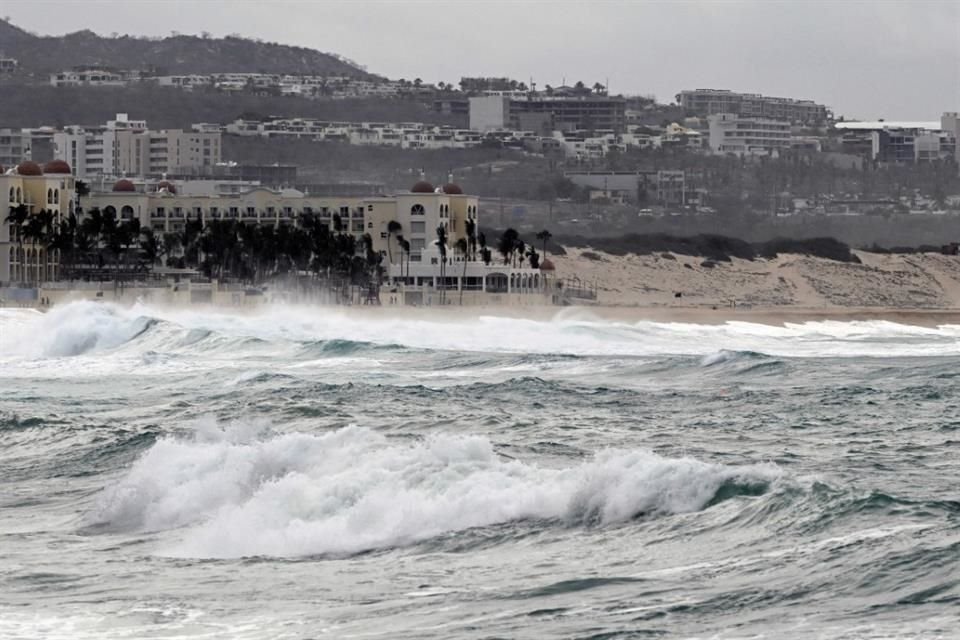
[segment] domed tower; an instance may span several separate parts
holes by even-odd
[[[50,175],[68,175],[72,174],[71,167],[65,161],[57,159],[58,160],[53,160],[47,163],[43,166],[43,173]]]
[[[17,175],[24,176],[43,176],[43,171],[37,163],[30,161],[23,161],[16,168]]]
[[[425,180],[421,179],[412,186],[410,190],[411,193],[434,193],[435,189],[433,185]]]

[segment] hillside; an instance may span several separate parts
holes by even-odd
[[[233,72],[289,73],[294,74],[339,75],[371,77],[367,72],[333,55],[306,48],[267,43],[239,37],[213,38],[179,35],[158,39],[151,39],[126,36],[104,37],[87,30],[80,31],[62,36],[36,36],[4,20],[0,20],[0,51],[19,60],[21,72],[42,75],[78,66],[95,65],[120,69],[153,69],[162,74]]]
[[[453,118],[435,113],[416,101],[380,98],[330,100],[313,100],[297,97],[260,96],[246,93],[231,94],[214,91],[184,91],[169,87],[159,87],[151,83],[139,83],[125,87],[57,87],[19,82],[0,86],[0,127],[62,126],[71,124],[96,125],[111,119],[119,112],[125,112],[138,119],[145,119],[152,128],[189,128],[193,122],[229,122],[246,112],[263,115],[280,114],[291,117],[307,117],[336,120],[355,120],[418,121],[447,123]]]

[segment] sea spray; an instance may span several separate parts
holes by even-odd
[[[115,348],[136,341],[159,321],[170,339],[141,344],[140,349],[178,353],[212,352],[269,345],[303,349],[303,353],[331,357],[372,349],[396,350],[402,348],[463,352],[630,357],[665,355],[709,356],[721,352],[753,352],[775,357],[893,357],[960,355],[960,326],[926,328],[879,321],[785,323],[781,326],[735,321],[714,325],[642,321],[632,322],[600,320],[593,315],[562,312],[547,320],[472,315],[471,311],[439,311],[433,316],[402,310],[388,314],[331,308],[270,305],[241,315],[223,311],[179,309],[141,305],[126,308],[106,303],[76,302],[58,307],[46,314],[20,310],[0,316],[0,345],[5,352],[31,356],[62,357]]]
[[[193,439],[163,439],[135,463],[125,476],[103,492],[89,520],[112,528],[150,531],[187,527],[180,542],[159,553],[191,557],[290,556],[348,553],[407,544],[448,532],[524,519],[551,519],[571,525],[618,523],[637,516],[661,516],[699,510],[714,501],[722,487],[730,498],[729,483],[765,488],[781,476],[775,465],[722,466],[686,458],[668,459],[647,451],[604,450],[589,461],[564,468],[546,468],[497,456],[489,439],[476,436],[434,435],[413,443],[397,442],[366,428],[348,427],[320,435],[290,434],[255,436],[260,429],[240,426],[246,432],[207,430]]]

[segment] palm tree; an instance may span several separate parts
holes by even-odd
[[[507,228],[501,236],[498,242],[497,249],[504,259],[504,265],[511,264],[514,251],[519,236],[515,229]]]
[[[472,219],[468,218],[465,224],[467,237],[469,244],[469,249],[472,255],[471,259],[475,259],[477,239],[476,234],[476,222]]]
[[[536,238],[543,242],[543,254],[547,256],[547,251],[546,247],[547,243],[552,237],[551,232],[545,229],[540,232],[536,234]]]
[[[445,300],[446,283],[445,280],[445,268],[447,257],[447,244],[446,246],[447,235],[445,227],[442,224],[437,227],[437,243],[440,256],[440,275],[442,286],[440,296],[441,304],[443,304]]]
[[[16,239],[18,247],[18,260],[20,267],[20,280],[25,281],[25,270],[23,248],[23,227],[29,215],[29,211],[26,204],[21,204],[15,207],[11,207],[9,213],[5,219],[4,224],[11,224],[12,230],[16,229]]]
[[[460,291],[459,302],[462,307],[463,301],[463,289],[465,281],[468,261],[468,252],[469,246],[466,238],[461,237],[456,241],[455,246],[456,250],[460,253],[463,264],[463,270],[460,282]]]
[[[485,265],[489,266],[491,262],[491,253],[487,248],[485,235],[482,232],[478,234],[477,239],[481,252],[481,257]]]
[[[406,256],[407,263],[406,274],[404,282],[409,278],[410,264],[410,250],[411,246],[409,241],[403,238],[403,236],[398,236],[398,241],[401,248],[403,252]],[[403,273],[403,266],[401,262],[401,273]]]
[[[387,224],[388,238],[388,258],[391,265],[392,265],[392,240],[394,235],[400,233],[402,230],[402,226],[397,220],[392,220]]]
[[[76,180],[75,185],[76,200],[75,207],[76,211],[82,212],[81,202],[81,198],[89,195],[90,191],[89,184],[82,180]]]
[[[524,241],[520,239],[518,239],[515,244],[515,253],[517,260],[517,266],[522,268],[522,263],[525,255],[526,255],[526,245]]]

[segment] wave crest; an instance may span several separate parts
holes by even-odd
[[[660,516],[700,510],[739,493],[729,491],[730,483],[766,489],[781,474],[775,465],[735,467],[711,464],[687,458],[671,459],[646,451],[604,451],[580,465],[559,469],[548,469],[500,458],[487,438],[443,435],[401,445],[369,429],[350,427],[320,435],[297,433],[260,437],[205,437],[188,440],[161,439],[133,465],[127,475],[100,495],[89,522],[123,529],[160,530],[187,527],[181,539],[161,553],[181,557],[295,556],[350,553],[410,544],[446,533],[526,519],[556,520],[573,526],[622,522],[638,516]]]

